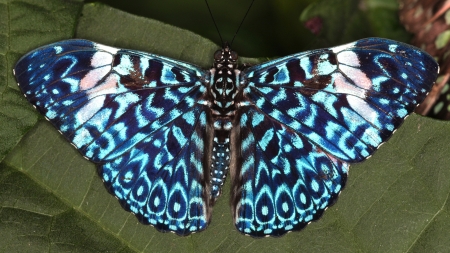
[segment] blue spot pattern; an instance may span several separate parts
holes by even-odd
[[[67,40],[36,49],[20,59],[14,69],[19,86],[27,99],[88,159],[96,164],[107,189],[118,198],[123,208],[134,213],[141,223],[153,225],[160,231],[185,235],[205,229],[210,221],[212,208],[219,195],[228,170],[232,181],[231,197],[232,213],[236,227],[242,233],[257,237],[268,236],[280,236],[290,231],[300,230],[310,222],[318,219],[327,207],[335,203],[340,192],[344,188],[350,163],[363,161],[385,142],[428,93],[437,77],[438,66],[432,57],[416,48],[399,42],[378,38],[368,38],[337,47],[304,52],[243,69],[222,67],[236,60],[238,55],[226,48],[213,55],[220,64],[208,71],[191,64],[143,52],[119,49],[84,40]]]

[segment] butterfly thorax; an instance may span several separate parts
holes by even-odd
[[[213,101],[212,104],[213,113],[217,115],[228,116],[234,112],[235,108],[234,99],[237,93],[236,81],[240,72],[237,68],[237,64],[238,54],[230,49],[228,45],[225,45],[221,50],[217,50],[214,55],[214,61],[213,68],[210,69],[211,77],[211,85],[210,89]]]

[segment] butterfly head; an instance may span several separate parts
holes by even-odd
[[[236,93],[236,77],[239,73],[237,66],[238,54],[234,51],[231,50],[226,42],[225,45],[221,50],[217,50],[214,55],[214,64],[212,70],[214,74],[213,82],[213,86],[211,87],[213,98],[214,96],[214,102],[219,108],[224,109],[230,108],[234,103],[234,97]]]
[[[222,49],[218,50],[214,53],[214,67],[217,69],[221,69],[225,68],[229,69],[233,69],[237,68],[237,66],[238,54],[234,51],[231,50],[227,42],[224,46]]]

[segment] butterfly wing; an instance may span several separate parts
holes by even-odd
[[[136,51],[118,49],[83,40],[68,40],[42,47],[31,52],[20,59],[15,68],[15,74],[21,90],[30,102],[88,159],[98,164],[99,172],[110,192],[116,196],[124,208],[133,212],[141,222],[151,224],[161,231],[172,231],[180,235],[184,235],[205,229],[210,219],[210,212],[206,176],[203,169],[208,167],[208,161],[203,158],[206,143],[212,143],[208,138],[208,110],[198,103],[204,97],[205,89],[200,80],[204,72],[195,66],[154,55]]]
[[[291,230],[298,230],[304,227],[309,222],[320,217],[324,209],[335,202],[340,191],[345,185],[348,168],[348,164],[337,159],[306,138],[273,119],[259,110],[255,107],[250,107],[240,115],[238,135],[234,137],[242,140],[241,144],[237,151],[240,155],[236,158],[237,171],[231,171],[232,178],[234,178],[232,208],[237,229],[243,233],[258,237],[265,236],[280,236]]]
[[[239,231],[255,236],[278,236],[292,230],[299,230],[312,220],[318,218],[325,208],[333,203],[344,185],[349,163],[362,161],[370,156],[401,124],[406,116],[424,99],[437,77],[438,65],[428,54],[406,44],[379,38],[370,38],[334,48],[310,51],[286,57],[246,69],[241,76],[248,83],[243,89],[243,101],[238,111],[238,128],[233,139],[236,144],[236,158],[231,170],[232,179],[235,183],[232,197],[234,220]]]

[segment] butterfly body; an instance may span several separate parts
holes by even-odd
[[[237,64],[238,56],[236,52],[232,51],[227,44],[221,50],[217,50],[214,54],[214,61],[213,68],[210,69],[211,80],[206,83],[209,87],[209,100],[207,104],[210,105],[214,130],[213,147],[211,161],[211,196],[214,200],[218,198],[229,168],[231,154],[230,153],[230,134],[234,123],[236,108],[236,97],[239,91],[238,87],[240,71],[237,68]]]
[[[231,178],[231,207],[235,225],[240,232],[254,236],[280,236],[290,231],[299,230],[311,221],[318,219],[326,208],[335,202],[346,181],[349,163],[362,161],[371,155],[401,124],[406,116],[423,100],[435,81],[438,69],[436,62],[426,53],[403,43],[377,38],[369,38],[338,47],[303,52],[243,69],[237,68],[237,54],[226,46],[214,54],[214,66],[208,71],[194,65],[165,57],[132,50],[119,49],[84,40],[70,40],[59,42],[36,49],[20,59],[15,68],[15,73],[19,86],[26,97],[83,155],[96,164],[107,189],[118,198],[124,208],[134,213],[142,223],[154,225],[158,230],[185,235],[205,229],[210,221],[212,208],[219,195],[228,170]]]

